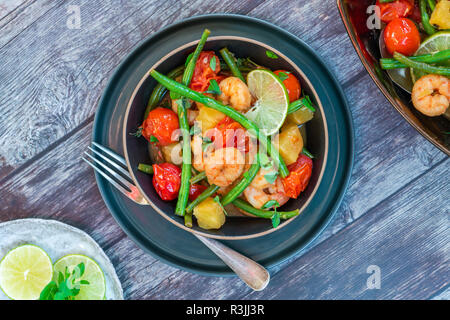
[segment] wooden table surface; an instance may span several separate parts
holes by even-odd
[[[342,23],[334,0],[219,0],[167,0],[153,1],[123,0],[111,1],[0,0],[0,222],[23,218],[35,217],[59,220],[84,230],[100,244],[115,265],[127,299],[450,299],[449,264],[450,160],[412,128],[391,106],[366,73],[353,48]],[[289,31],[307,42],[323,59],[340,81],[349,102],[355,126],[355,163],[348,191],[333,221],[321,236],[306,248],[287,261],[271,269],[272,281],[263,292],[252,292],[238,278],[200,276],[171,267],[147,255],[125,235],[108,211],[98,191],[93,171],[81,161],[80,156],[91,140],[92,124],[99,99],[112,72],[129,51],[142,40],[163,27],[187,17],[214,12],[236,13],[264,19]],[[369,266],[378,266],[381,276],[381,288],[369,289],[366,281],[374,275]],[[80,29],[70,29],[73,15],[79,9],[81,14]]]

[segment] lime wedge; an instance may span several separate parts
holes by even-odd
[[[442,31],[436,33],[424,41],[414,55],[420,55],[433,53],[438,52],[444,50],[450,49],[450,31]],[[427,74],[427,73],[421,70],[414,69],[410,69],[411,71],[411,77],[413,82],[414,82],[421,77]],[[450,60],[441,62],[437,65],[450,66]]]
[[[287,91],[281,80],[271,71],[263,69],[256,69],[247,74],[247,84],[252,95],[257,99],[254,105],[245,115],[248,119],[252,121],[260,128],[261,132],[268,136],[272,135],[278,132],[282,125],[286,117],[289,103],[289,99]]]
[[[13,249],[4,257],[0,263],[0,287],[7,296],[15,300],[35,300],[39,298],[41,292],[51,280],[53,275],[53,269],[51,260],[45,251],[35,245],[27,244]]]
[[[96,262],[90,258],[83,255],[74,254],[72,255],[67,255],[59,259],[54,265],[54,281],[57,281],[59,272],[64,273],[66,266],[68,270],[70,274],[75,267],[81,263],[84,263],[85,267],[85,271],[83,275],[79,280],[87,280],[90,284],[82,284],[78,295],[74,297],[77,300],[101,300],[105,298],[106,286],[105,278],[102,270]]]

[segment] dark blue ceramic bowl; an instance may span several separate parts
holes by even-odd
[[[152,91],[157,83],[153,78],[148,75],[150,70],[155,69],[164,74],[177,67],[184,64],[189,53],[195,50],[198,40],[195,40],[178,45],[174,41],[172,51],[162,52],[160,56],[153,52],[149,59],[159,59],[156,63],[151,66],[140,80],[129,102],[124,121],[123,137],[126,157],[132,177],[143,194],[157,212],[179,227],[205,236],[223,239],[241,239],[261,236],[281,229],[295,218],[282,222],[277,229],[272,228],[270,220],[258,219],[247,217],[228,217],[224,226],[219,230],[205,230],[198,227],[195,223],[193,228],[184,227],[184,219],[174,214],[176,201],[163,201],[156,192],[152,184],[152,177],[137,170],[138,163],[150,163],[147,141],[142,138],[138,139],[132,135],[142,123],[148,101]],[[299,67],[286,55],[281,51],[260,41],[251,38],[239,36],[215,36],[215,30],[211,29],[213,35],[209,37],[204,50],[213,50],[218,54],[219,50],[226,47],[238,57],[249,57],[258,64],[267,67],[272,70],[289,70],[300,80],[303,93],[309,95],[317,108],[314,118],[306,124],[307,138],[307,147],[315,156],[313,173],[309,185],[299,198],[288,202],[279,210],[292,210],[299,208],[301,212],[315,194],[321,179],[327,156],[328,134],[324,111],[319,97],[311,83]],[[269,50],[277,54],[277,59],[269,58],[265,52]],[[193,37],[201,37],[201,32],[192,32]],[[187,35],[189,31],[183,30]]]
[[[142,121],[143,111],[154,82],[147,78],[148,71],[164,58],[159,64],[158,70],[165,72],[173,66],[184,62],[185,54],[192,49],[205,27],[213,31],[208,46],[222,47],[218,41],[224,41],[238,55],[249,55],[262,64],[272,67],[289,67],[302,81],[303,88],[313,99],[319,109],[315,118],[308,126],[308,147],[316,156],[313,180],[308,189],[297,202],[292,201],[286,207],[302,207],[301,215],[283,224],[273,233],[270,221],[259,219],[229,219],[224,229],[214,233],[207,233],[197,229],[187,232],[183,230],[182,221],[173,215],[173,204],[152,202],[154,207],[137,205],[124,196],[97,173],[96,178],[101,195],[114,218],[131,239],[148,253],[173,266],[204,274],[231,275],[231,270],[216,256],[193,236],[191,232],[201,232],[211,237],[241,241],[224,241],[225,244],[268,267],[273,266],[292,256],[318,236],[330,222],[341,202],[350,178],[353,161],[354,148],[353,127],[349,108],[341,87],[329,69],[311,48],[295,36],[265,21],[245,16],[225,14],[192,17],[160,30],[139,44],[123,61],[110,79],[97,109],[93,130],[93,140],[127,156],[133,175],[148,199],[155,198],[149,177],[136,171],[136,164],[141,161],[148,161],[146,142],[130,138],[127,133],[134,130]],[[268,46],[282,58],[278,61],[267,60],[261,53],[261,47]],[[170,58],[165,56],[183,46],[187,46]],[[249,52],[249,48],[255,48],[255,52]],[[232,37],[239,37],[239,42]]]

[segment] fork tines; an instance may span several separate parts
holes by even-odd
[[[92,167],[97,172],[115,187],[124,194],[128,196],[131,191],[135,189],[134,185],[131,182],[132,180],[127,168],[125,159],[109,149],[93,141],[92,145],[96,148],[88,147],[91,153],[85,151],[83,155],[87,156],[81,158]]]

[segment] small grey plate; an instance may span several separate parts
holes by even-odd
[[[97,262],[105,274],[106,282],[106,300],[123,300],[123,291],[119,280],[116,274],[114,267],[100,246],[86,233],[78,229],[63,223],[54,220],[34,219],[22,219],[6,222],[0,224],[0,260],[12,249],[23,244],[33,244],[38,246],[47,252],[53,263],[63,256],[70,254],[82,254],[92,258]],[[4,300],[8,299],[0,289],[0,300]]]

